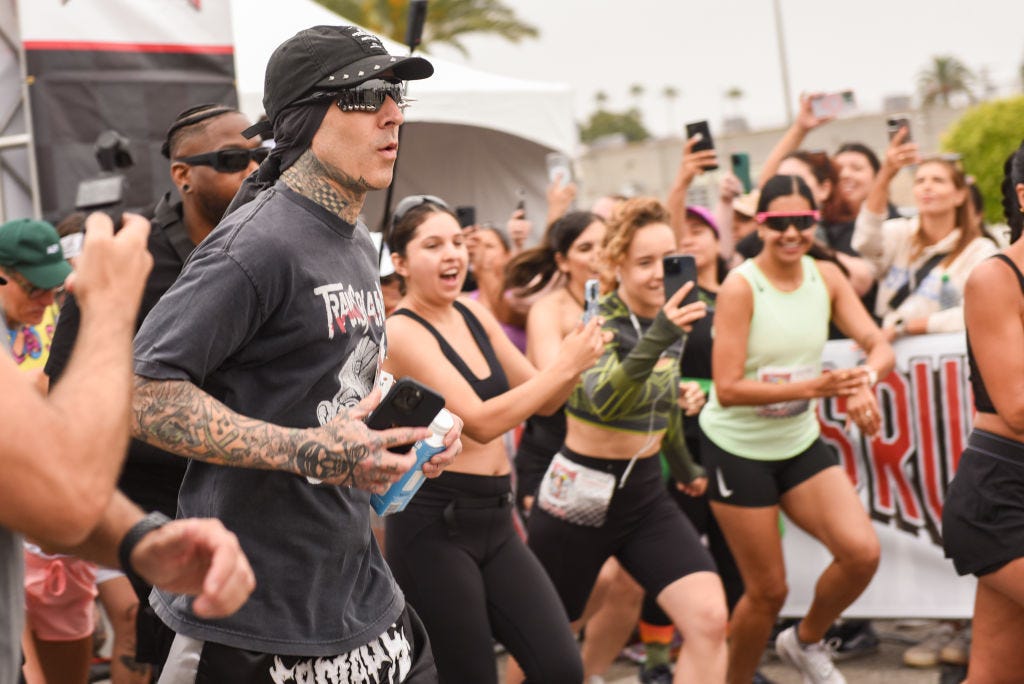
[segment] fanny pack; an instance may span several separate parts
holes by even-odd
[[[573,462],[558,452],[553,458],[540,485],[537,502],[541,509],[554,517],[572,524],[589,527],[601,527],[605,522],[610,502],[616,483],[616,476]]]

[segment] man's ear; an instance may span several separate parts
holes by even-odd
[[[170,174],[172,182],[181,195],[183,187],[190,184],[191,166],[182,162],[172,162],[170,169]]]

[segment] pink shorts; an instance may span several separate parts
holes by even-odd
[[[26,623],[37,638],[44,641],[71,641],[85,638],[93,633],[95,626],[95,599],[97,592],[95,585],[96,565],[74,557],[66,556],[51,557],[38,555],[26,549],[25,556]]]

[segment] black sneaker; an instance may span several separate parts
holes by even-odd
[[[668,664],[661,664],[645,671],[641,665],[639,680],[641,684],[672,684],[673,680],[673,676],[671,668]]]
[[[834,651],[834,659],[839,661],[852,659],[861,656],[878,652],[880,645],[880,639],[869,620],[845,620],[834,625],[826,632],[825,641],[831,645]]]

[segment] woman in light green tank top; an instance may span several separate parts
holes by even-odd
[[[826,397],[845,397],[847,417],[865,434],[874,435],[881,426],[873,384],[892,369],[894,354],[837,265],[811,258],[817,213],[811,191],[799,176],[774,176],[763,186],[758,207],[759,234],[765,244],[761,253],[735,270],[724,283],[717,300],[714,331],[712,395],[699,420],[707,439],[702,445],[709,481],[710,504],[739,566],[746,590],[730,620],[729,682],[750,682],[787,592],[778,516],[780,510],[829,549],[835,559],[818,580],[812,605],[799,624],[780,634],[775,646],[782,657],[803,672],[805,682],[844,682],[822,640],[827,628],[864,590],[878,566],[879,546],[869,518],[833,451],[821,441],[814,400]],[[822,370],[820,360],[830,320],[867,352],[866,362],[856,369]]]

